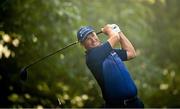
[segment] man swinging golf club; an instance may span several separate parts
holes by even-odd
[[[81,27],[77,33],[77,37],[79,42],[83,45],[86,50],[86,63],[88,67],[94,76],[98,83],[101,89],[103,97],[105,101],[105,107],[110,107],[108,108],[114,107],[133,108],[143,108],[144,106],[142,102],[138,97],[137,94],[137,90],[136,86],[131,77],[129,72],[125,66],[126,65],[122,62],[133,59],[136,55],[135,49],[131,43],[126,37],[116,24],[107,24],[100,30],[108,36],[108,40],[102,44],[96,34],[94,29],[90,26],[85,26]],[[117,43],[121,44],[121,49],[116,49],[114,48]]]

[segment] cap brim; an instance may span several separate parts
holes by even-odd
[[[90,30],[92,31],[89,31],[85,34],[83,38],[80,42],[83,42],[87,37],[90,33],[94,32],[94,30]]]

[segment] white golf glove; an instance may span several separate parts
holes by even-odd
[[[118,33],[121,32],[121,31],[118,25],[114,24],[111,24],[111,27],[113,31]],[[120,36],[118,35],[119,40],[120,38]]]

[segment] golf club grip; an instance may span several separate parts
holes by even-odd
[[[104,32],[100,31],[96,33],[98,35]]]

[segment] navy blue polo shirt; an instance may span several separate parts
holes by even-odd
[[[101,45],[97,47],[90,49],[86,51],[86,63],[88,67],[94,76],[100,86],[102,91],[103,97],[105,100],[106,101],[118,101],[133,97],[137,95],[137,89],[128,71],[123,62],[123,61],[127,60],[127,54],[126,50],[120,49],[113,49],[109,43],[110,42],[106,42]]]

